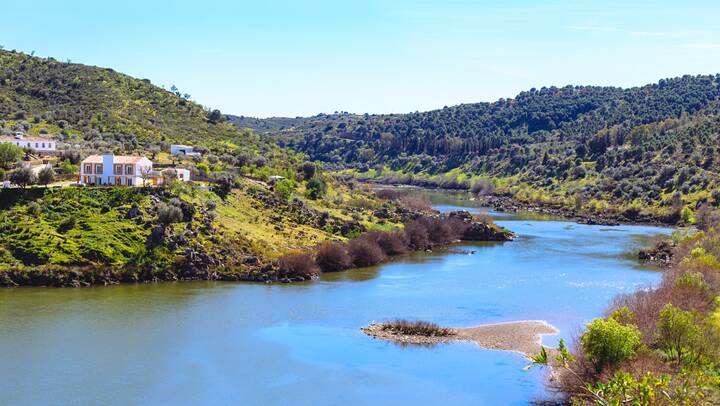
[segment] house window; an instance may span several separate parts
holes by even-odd
[[[114,174],[117,175],[122,175],[122,171],[123,165],[121,164],[115,164],[114,167]]]
[[[120,177],[117,178],[117,183],[119,186],[123,186],[124,182],[124,178]]]
[[[133,169],[133,165],[126,165],[126,174],[130,175],[134,173]]]
[[[103,165],[101,164],[96,164],[95,167],[95,173],[98,174],[102,174],[103,172]]]
[[[86,163],[84,172],[87,173],[92,173],[92,166],[91,164],[87,164]]]
[[[127,181],[127,185],[129,186],[133,186],[133,180],[132,178],[128,178]]]
[[[42,147],[44,150],[45,146],[45,143],[42,143]]]
[[[38,148],[39,145],[40,144],[36,142],[35,144],[35,148]]]

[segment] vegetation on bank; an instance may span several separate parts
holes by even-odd
[[[699,220],[700,229],[697,233],[676,235],[673,260],[658,288],[618,296],[613,302],[606,317],[592,321],[578,339],[573,353],[562,347],[556,360],[550,360],[545,350],[531,359],[534,363],[544,365],[552,364],[559,370],[553,386],[578,404],[592,403],[612,405],[619,404],[693,404],[720,404],[720,217],[718,212],[706,211]]]
[[[307,277],[314,277],[320,272],[333,272],[376,265],[394,256],[413,251],[424,251],[462,240],[485,241],[505,241],[513,239],[514,234],[492,223],[491,219],[484,217],[475,217],[466,212],[453,212],[446,215],[437,215],[419,214],[415,212],[412,219],[405,222],[402,228],[388,231],[369,231],[343,242],[327,241],[317,246],[312,253],[293,254],[282,257],[278,264],[282,274],[295,274]]]
[[[445,337],[454,335],[454,333],[451,329],[442,327],[434,323],[423,321],[412,321],[400,319],[386,322],[382,324],[381,329],[384,331],[388,331],[394,334],[413,335],[428,337]]]
[[[720,178],[714,168],[719,161],[720,112],[720,74],[665,79],[655,84],[629,89],[577,86],[536,89],[493,103],[466,104],[429,112],[389,115],[355,115],[345,113],[294,119],[266,119],[231,118],[238,126],[254,128],[272,135],[279,144],[303,152],[333,170],[346,170],[353,176],[390,182],[468,189],[480,182],[490,182],[496,190],[483,192],[511,196],[521,203],[555,205],[578,211],[627,213],[629,219],[641,211],[667,222],[690,222],[694,211],[704,203],[717,204],[720,199]]]

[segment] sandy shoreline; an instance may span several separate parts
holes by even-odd
[[[517,352],[527,356],[539,353],[541,346],[542,335],[556,335],[559,331],[554,327],[543,320],[525,320],[518,321],[488,324],[462,328],[450,328],[451,334],[447,336],[425,336],[401,334],[385,330],[382,323],[374,323],[362,328],[363,332],[371,337],[395,342],[401,344],[431,345],[457,341],[466,341],[474,343],[481,348]]]

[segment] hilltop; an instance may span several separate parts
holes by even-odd
[[[691,211],[705,201],[718,202],[720,195],[710,196],[720,186],[714,166],[718,159],[720,74],[663,79],[654,84],[626,89],[613,87],[573,86],[532,89],[513,98],[487,103],[466,104],[425,112],[385,115],[325,114],[304,118],[274,118],[262,120],[239,117],[228,117],[238,126],[256,129],[283,146],[302,152],[334,169],[365,179],[469,189],[509,196],[520,202],[565,207],[576,211],[600,212],[609,210],[628,214],[630,220],[639,211],[671,223],[681,218],[680,212],[686,205]]]

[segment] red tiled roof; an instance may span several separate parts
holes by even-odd
[[[145,157],[139,156],[121,156],[117,155],[113,157],[113,164],[135,164]],[[86,159],[81,162],[85,163],[103,163],[103,155],[90,155]]]
[[[53,140],[48,138],[36,137],[24,137],[19,139],[14,137],[15,136],[0,136],[0,142],[24,141],[37,142],[56,142]]]

